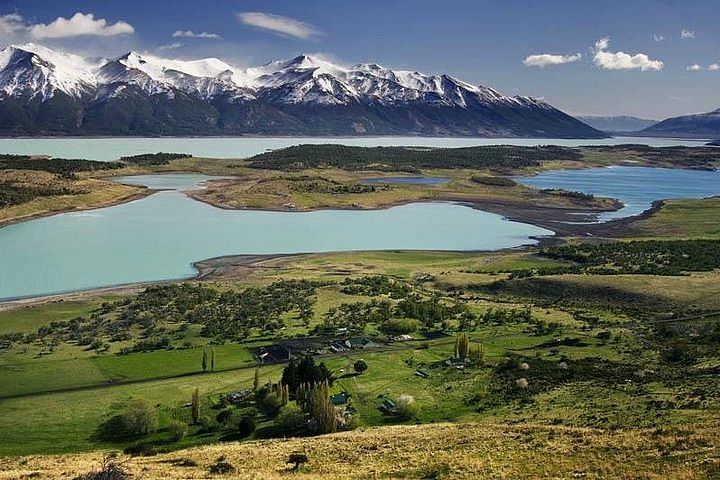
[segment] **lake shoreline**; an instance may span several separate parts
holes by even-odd
[[[41,218],[45,218],[68,213],[77,213],[96,210],[124,204],[143,199],[162,190],[145,187],[142,191],[129,195],[114,199],[110,201],[84,208],[76,207],[72,207],[51,211],[43,211],[34,213],[27,215],[0,220],[0,229],[11,225],[23,223]]]

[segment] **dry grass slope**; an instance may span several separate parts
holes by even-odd
[[[679,479],[719,478],[720,472],[720,424],[677,427],[663,429],[615,431],[531,425],[437,424],[420,426],[391,426],[310,438],[217,444],[151,457],[130,458],[125,465],[138,479],[212,478],[208,468],[222,456],[237,469],[231,478],[261,478],[265,480],[280,478],[322,479],[401,478],[454,478],[463,479],[494,478]],[[103,457],[102,453],[76,455],[23,457],[0,459],[0,478],[70,478],[97,468]],[[307,455],[309,462],[294,475],[286,463],[289,455],[296,452]]]

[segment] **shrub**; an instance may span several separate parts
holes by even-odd
[[[212,474],[227,474],[234,473],[236,469],[231,464],[227,462],[224,456],[222,456],[217,459],[216,463],[209,467],[209,472]]]
[[[188,431],[188,425],[184,422],[175,420],[170,423],[168,430],[172,439],[176,441],[180,441],[187,435]]]
[[[157,414],[153,408],[149,405],[147,401],[138,399],[131,402],[126,408],[122,416],[123,424],[127,432],[134,435],[146,435],[157,430],[158,423]]]
[[[250,435],[254,432],[256,426],[254,419],[248,416],[244,416],[239,422],[238,425],[238,432],[242,437],[246,437]]]
[[[75,477],[75,480],[126,480],[132,478],[133,476],[125,467],[114,458],[110,456],[106,456],[103,461],[100,470],[94,471]]]
[[[293,432],[304,426],[305,422],[305,414],[298,406],[291,404],[282,407],[275,421],[276,425],[286,432]]]
[[[146,442],[137,442],[126,447],[122,452],[131,456],[152,456],[157,454],[157,450],[153,446]]]
[[[398,397],[396,402],[398,415],[403,418],[409,418],[414,417],[418,413],[419,409],[419,405],[415,401],[414,397],[407,395],[402,395]]]
[[[366,362],[363,360],[358,360],[354,363],[353,367],[354,371],[360,374],[367,370],[368,366]]]
[[[270,392],[264,397],[263,402],[264,406],[270,414],[276,414],[283,405],[283,401],[282,397],[275,392]]]

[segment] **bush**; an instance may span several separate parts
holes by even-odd
[[[413,417],[418,413],[419,409],[419,405],[415,401],[414,397],[407,395],[401,395],[396,401],[398,415],[402,418],[409,418]]]
[[[157,454],[157,449],[148,443],[144,442],[137,442],[126,447],[122,452],[131,456],[152,456]]]
[[[297,430],[304,426],[305,422],[305,413],[296,405],[289,404],[283,407],[275,420],[276,425],[286,432],[292,432]]]
[[[227,474],[234,473],[236,469],[231,464],[227,462],[224,456],[222,456],[217,459],[216,463],[209,467],[209,472],[212,474]]]
[[[366,362],[362,360],[358,360],[353,364],[354,371],[360,374],[367,370],[368,366]]]
[[[184,422],[176,420],[173,420],[168,427],[168,431],[170,435],[173,440],[178,441],[182,440],[188,433],[188,425]]]
[[[239,422],[238,425],[238,432],[242,437],[246,437],[250,435],[254,432],[256,426],[254,419],[248,416],[244,416]]]
[[[126,480],[132,478],[133,476],[125,467],[114,458],[109,456],[104,459],[100,470],[91,472],[75,477],[75,480]]]
[[[263,401],[263,405],[267,410],[271,414],[276,414],[283,405],[283,400],[281,396],[274,392],[270,392],[264,397]]]
[[[157,430],[158,424],[157,412],[149,405],[147,401],[138,399],[132,401],[126,408],[122,416],[123,425],[128,433],[135,435],[146,435]]]

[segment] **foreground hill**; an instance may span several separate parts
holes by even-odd
[[[601,138],[605,135],[537,98],[521,96],[505,96],[490,87],[472,85],[447,75],[426,75],[418,72],[387,69],[375,64],[360,64],[348,67],[334,64],[314,56],[302,55],[290,60],[272,62],[260,67],[240,69],[215,58],[187,61],[173,60],[132,52],[111,60],[90,60],[37,45],[9,46],[0,52],[0,135],[46,134],[53,135],[236,135],[244,134],[325,135],[403,134],[526,137]]]
[[[117,458],[118,465],[137,479],[207,478],[218,464],[225,464],[233,478],[287,478],[292,472],[287,462],[291,454],[300,453],[307,457],[307,463],[300,467],[298,478],[308,479],[413,478],[439,479],[444,478],[553,478],[626,479],[633,478],[656,479],[666,478],[689,479],[714,478],[720,472],[717,442],[720,431],[717,425],[657,429],[608,431],[595,429],[526,425],[437,424],[413,426],[392,426],[307,438],[230,443],[199,447],[151,457]],[[77,455],[21,457],[0,459],[0,478],[70,478],[102,468],[103,453]]]
[[[666,136],[670,135],[707,138],[715,138],[720,136],[720,109],[710,112],[669,118],[641,131],[642,134],[662,136]]]

